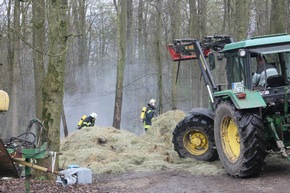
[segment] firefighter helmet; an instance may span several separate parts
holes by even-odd
[[[90,114],[91,117],[95,119],[97,118],[97,114],[93,112],[93,113]]]
[[[149,103],[150,105],[155,107],[156,100],[154,99],[150,99]]]

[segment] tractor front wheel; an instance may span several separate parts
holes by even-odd
[[[218,157],[214,141],[213,119],[203,115],[194,114],[188,116],[183,120],[178,123],[173,133],[173,137],[172,141],[174,145],[174,150],[178,152],[179,157],[183,158],[187,157],[194,158],[197,160],[208,161],[213,161],[219,158]]]
[[[252,112],[245,110],[240,110],[236,109],[234,105],[229,102],[222,102],[217,108],[215,114],[215,118],[214,131],[216,144],[219,157],[224,167],[228,174],[234,177],[239,177],[241,178],[257,176],[260,172],[262,168],[266,154],[265,148],[265,144],[262,119],[256,114]]]

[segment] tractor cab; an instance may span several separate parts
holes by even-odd
[[[224,49],[222,52],[226,59],[227,83],[228,88],[229,90],[233,85],[228,83],[239,82],[243,82],[245,87],[250,90],[257,90],[261,91],[276,87],[288,85],[288,81],[290,80],[290,36],[283,34],[277,34],[277,35],[257,37],[238,42],[225,45]]]

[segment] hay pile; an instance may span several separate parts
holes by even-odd
[[[174,111],[170,111],[157,117],[153,122],[151,129],[146,133],[139,136],[124,130],[119,130],[112,127],[104,128],[96,127],[83,128],[72,133],[66,138],[61,141],[61,152],[64,154],[60,156],[60,166],[64,168],[71,164],[76,164],[82,167],[90,168],[94,174],[109,173],[120,173],[130,171],[149,171],[167,169],[185,169],[196,174],[215,174],[224,172],[220,163],[220,162],[211,163],[196,161],[193,159],[180,159],[175,151],[173,151],[172,138],[172,131],[178,122],[184,118],[185,115],[182,111],[176,110]]]

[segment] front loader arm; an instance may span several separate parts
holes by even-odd
[[[202,73],[202,76],[204,80],[210,96],[211,100],[212,103],[213,101],[213,94],[217,89],[217,87],[214,81],[210,72],[209,67],[205,59],[205,55],[207,56],[210,51],[210,49],[208,49],[202,50],[201,45],[200,47],[200,42],[194,39],[176,39],[178,40],[174,40],[174,45],[169,45],[168,48],[170,55],[171,53],[172,59],[175,61],[190,60],[197,59]]]
[[[214,81],[210,71],[210,69],[205,59],[205,57],[200,46],[199,42],[196,40],[194,40],[196,56],[197,56],[198,61],[202,74],[204,80],[210,96],[212,104],[214,102],[213,99],[213,92],[217,91],[217,86]]]

